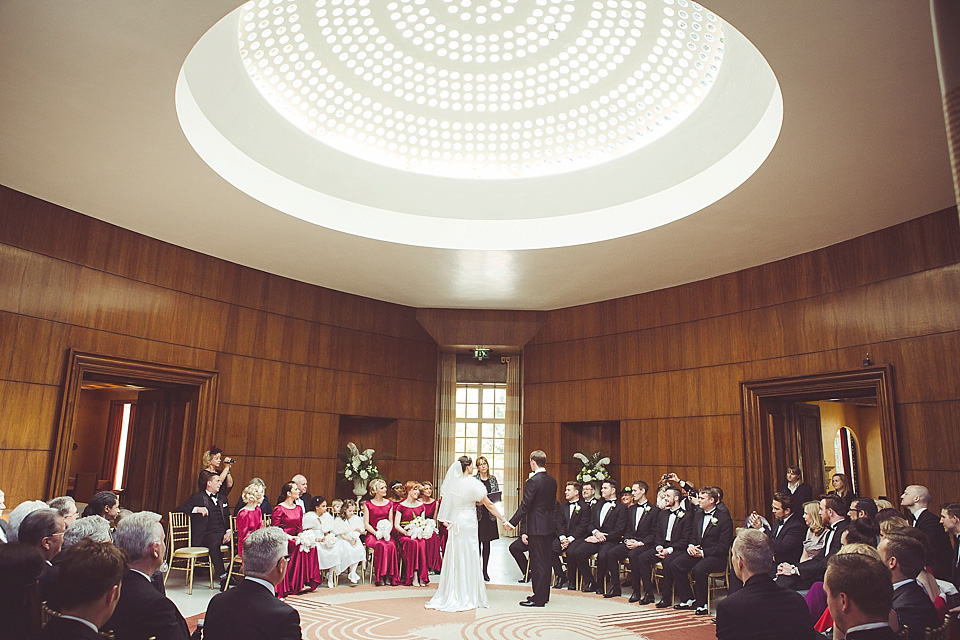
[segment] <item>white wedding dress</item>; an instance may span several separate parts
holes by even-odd
[[[482,575],[478,541],[478,525],[476,504],[486,496],[486,489],[480,481],[471,476],[464,476],[460,463],[456,462],[451,467],[440,489],[441,502],[437,520],[448,523],[448,536],[437,593],[425,604],[426,608],[452,612],[469,610],[489,606],[485,585]]]

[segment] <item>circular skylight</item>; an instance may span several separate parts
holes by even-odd
[[[697,3],[686,0],[251,0],[240,8],[238,25],[239,53],[256,88],[278,112],[310,136],[342,152],[389,167],[439,176],[479,178],[529,177],[576,170],[632,153],[678,126],[705,99],[720,72],[724,51],[723,21]]]

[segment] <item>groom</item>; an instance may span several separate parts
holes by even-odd
[[[525,517],[530,557],[530,568],[533,594],[519,605],[529,607],[543,607],[549,599],[550,585],[552,541],[556,536],[555,508],[557,492],[557,481],[545,471],[546,455],[543,451],[537,450],[530,453],[530,466],[532,474],[525,484],[523,496],[520,506],[509,522],[503,525],[508,530],[513,530]]]

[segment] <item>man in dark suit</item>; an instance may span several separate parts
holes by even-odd
[[[41,640],[103,640],[97,631],[109,619],[117,604],[121,589],[120,584],[127,567],[123,552],[109,542],[98,542],[88,539],[84,539],[65,552],[60,565],[58,584],[62,607],[61,615],[51,619],[41,633]]]
[[[707,575],[726,570],[729,552],[733,537],[733,524],[728,512],[717,508],[720,493],[717,487],[701,487],[698,497],[699,507],[693,516],[691,527],[691,541],[686,550],[686,555],[682,553],[672,564],[671,569],[673,573],[679,602],[674,608],[683,610],[694,609],[697,615],[708,615],[710,611],[706,608],[708,585]],[[687,574],[693,575],[695,594],[691,593]]]
[[[252,532],[244,541],[244,565],[245,577],[237,588],[230,589],[213,597],[207,608],[203,633],[205,640],[301,640],[300,618],[296,609],[278,599],[275,594],[275,587],[283,579],[289,559],[286,533],[276,527],[269,527]]]
[[[670,568],[673,561],[685,552],[690,539],[690,531],[693,517],[682,509],[683,493],[679,487],[670,486],[663,489],[662,508],[659,512],[653,547],[642,552],[638,557],[638,570],[633,572],[632,578],[634,591],[629,602],[637,601],[641,604],[649,604],[654,601],[652,579],[652,567],[659,562],[663,566],[663,579],[661,583],[661,599],[656,608],[667,608],[673,605],[673,573]],[[642,583],[644,595],[640,597],[638,583]]]
[[[301,474],[297,474],[290,480],[295,483],[300,491],[300,496],[294,502],[303,508],[303,513],[307,513],[311,511],[312,495],[307,491],[308,483],[306,477]]]
[[[160,523],[161,515],[144,510],[123,518],[117,525],[114,544],[128,555],[129,568],[124,577],[120,598],[114,613],[104,626],[114,632],[116,640],[145,640],[151,637],[161,640],[187,640],[189,636],[187,624],[174,603],[159,593],[151,581],[151,577],[163,563],[166,553],[163,528]]]
[[[949,538],[954,544],[951,559],[951,571],[949,580],[960,590],[960,503],[950,503],[943,506],[941,510],[941,517],[940,521]]]
[[[824,588],[830,613],[836,630],[843,634],[846,640],[894,640],[898,637],[889,626],[888,618],[892,606],[893,590],[890,580],[890,572],[883,563],[869,556],[853,553],[833,555],[828,562],[824,580]]]
[[[841,540],[843,531],[849,521],[845,517],[847,506],[843,499],[833,494],[820,496],[820,516],[824,527],[828,529],[823,550],[814,557],[804,562],[798,564],[782,563],[777,567],[777,582],[783,586],[797,590],[808,589],[814,582],[821,581],[825,572],[828,560],[837,553],[842,545]]]
[[[910,640],[922,640],[925,636],[925,629],[938,627],[942,621],[930,598],[915,579],[923,569],[925,553],[922,543],[915,537],[896,532],[892,532],[883,536],[878,546],[878,550],[891,573],[893,592],[892,606],[902,626],[908,626]]]
[[[507,549],[516,562],[521,573],[521,577],[517,582],[524,583],[530,580],[528,573],[528,562],[529,540],[525,532],[526,528],[525,520],[521,520],[517,528],[517,536],[511,543]]]
[[[732,545],[732,565],[734,572],[744,585],[741,589],[717,603],[716,634],[717,640],[811,640],[817,637],[806,603],[798,593],[776,584],[771,577],[774,561],[774,556],[770,538],[760,531],[752,529],[740,529]]]
[[[588,537],[572,551],[573,560],[583,579],[583,591],[591,591],[604,595],[604,576],[599,570],[595,581],[588,563],[591,555],[598,554],[607,547],[614,547],[621,542],[626,526],[626,508],[618,500],[618,487],[615,479],[605,479],[601,485],[601,501],[592,509]]]
[[[211,561],[221,581],[221,592],[227,588],[227,574],[220,548],[222,544],[227,544],[230,538],[228,506],[225,496],[220,494],[221,480],[218,474],[204,470],[200,475],[205,481],[205,490],[194,494],[175,510],[189,515],[191,520],[191,545],[209,548]]]
[[[932,567],[936,579],[948,580],[951,574],[952,551],[949,539],[944,529],[940,523],[940,518],[929,510],[929,506],[932,499],[930,492],[926,487],[919,485],[908,485],[901,497],[901,506],[908,510],[912,517],[911,524],[925,533],[929,544],[929,555],[926,559],[926,563]]]
[[[778,492],[791,494],[796,512],[801,513],[805,503],[813,500],[813,491],[810,485],[802,481],[802,472],[799,466],[787,466],[786,481],[779,486]]]
[[[774,553],[774,567],[782,563],[797,564],[802,554],[804,540],[807,528],[801,517],[795,514],[793,499],[791,494],[776,493],[773,498],[771,506],[773,521],[769,526],[764,524],[761,518],[755,513],[748,518],[748,526],[765,532],[769,537]]]
[[[629,558],[631,569],[631,581],[634,587],[634,594],[639,592],[639,555],[653,544],[656,534],[656,525],[659,509],[647,500],[648,483],[641,481],[632,484],[633,504],[626,509],[625,526],[622,542],[614,546],[604,545],[598,555],[597,564],[598,582],[605,573],[609,573],[609,588],[604,595],[605,598],[619,597],[622,593],[619,574],[621,562]]]
[[[567,584],[569,579],[572,585],[576,586],[576,575],[575,564],[570,561],[572,550],[576,545],[577,540],[582,541],[586,536],[586,530],[589,520],[590,509],[587,503],[581,499],[581,485],[574,481],[568,481],[564,488],[565,502],[557,506],[557,536],[552,545],[554,560],[554,572],[556,576],[555,588],[561,588]],[[563,553],[567,554],[567,573],[564,572],[560,558]]]
[[[549,601],[551,562],[550,557],[552,542],[556,534],[555,508],[557,491],[557,481],[545,471],[546,455],[543,451],[535,450],[530,455],[530,466],[532,474],[525,484],[521,504],[509,522],[504,525],[507,529],[514,529],[522,519],[526,518],[530,557],[530,566],[533,591],[533,595],[519,604],[523,606],[542,607]]]
[[[18,531],[18,538],[19,542],[35,547],[40,551],[44,558],[46,566],[39,582],[40,594],[41,599],[47,602],[49,607],[55,610],[60,610],[60,603],[58,583],[59,566],[53,566],[52,561],[61,550],[66,526],[65,520],[54,508],[40,508],[28,514],[21,522]]]

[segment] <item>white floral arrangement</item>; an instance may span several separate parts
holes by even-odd
[[[431,538],[436,532],[436,525],[434,520],[428,519],[421,515],[414,518],[408,525],[406,529],[412,539],[421,539],[425,540]]]
[[[392,528],[390,522],[386,519],[382,519],[377,523],[376,530],[376,538],[383,540],[389,540],[391,535]]]
[[[357,480],[361,480],[365,482],[380,476],[374,457],[375,450],[371,448],[361,450],[358,446],[351,442],[347,444],[347,453],[342,456],[343,468],[340,472],[347,481],[353,482]]]
[[[360,537],[360,532],[354,529],[345,533],[349,541],[354,542],[359,541]],[[378,525],[382,523],[385,521],[381,521]],[[379,525],[377,529],[379,530]],[[379,531],[378,535],[379,538]]]
[[[316,531],[312,529],[307,529],[298,534],[296,538],[300,551],[306,552],[316,547],[318,541]]]
[[[336,546],[337,542],[337,537],[331,532],[324,535],[322,542],[323,546],[327,548],[327,549],[331,549]]]
[[[611,463],[609,457],[604,456],[603,451],[596,451],[589,457],[579,451],[572,456],[581,463],[582,467],[580,471],[577,475],[577,481],[581,483],[596,481],[602,481],[611,477],[605,466]]]

